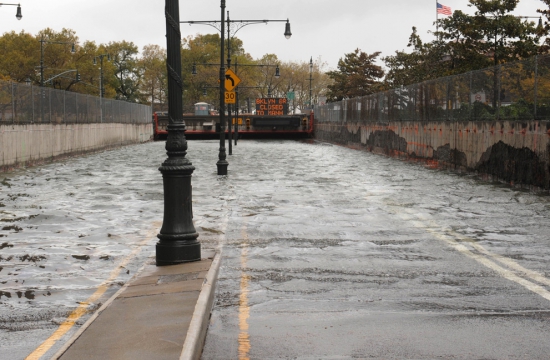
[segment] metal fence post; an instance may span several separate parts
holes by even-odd
[[[10,81],[11,93],[12,112],[12,123],[15,123],[15,104],[14,87],[14,83]]]
[[[469,100],[469,119],[471,122],[472,118],[472,109],[473,105],[472,100],[472,76],[472,71],[470,71],[469,74],[469,92],[468,96]]]
[[[538,91],[538,55],[536,55],[535,58],[535,69],[534,88],[534,118],[536,121],[537,117],[537,103],[538,97],[537,99]]]
[[[78,96],[75,96],[75,123],[78,123]]]
[[[501,89],[502,65],[498,65],[497,71],[498,75],[497,79],[498,93],[498,97],[496,100],[496,106],[497,104],[496,113],[496,120],[500,120],[500,110],[501,102],[500,98],[501,94]]]
[[[63,92],[63,123],[65,124],[67,122],[66,119],[66,92]]]
[[[48,89],[49,99],[49,122],[52,123],[52,94],[51,89]]]
[[[35,123],[34,122],[35,117],[34,100],[34,87],[31,83],[31,105],[32,111],[31,124]]]

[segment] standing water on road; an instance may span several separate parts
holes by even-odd
[[[194,220],[202,248],[221,248],[223,255],[218,290],[202,359],[355,358],[401,359],[406,358],[515,358],[544,359],[549,352],[550,261],[550,202],[547,197],[479,181],[475,177],[451,173],[327,144],[286,141],[240,141],[229,158],[229,176],[216,176],[219,145],[218,141],[190,141],[187,156],[196,168],[192,179]],[[50,337],[48,357],[106,300],[152,256],[163,216],[162,176],[157,170],[166,157],[163,142],[127,147],[0,176],[0,359],[25,359]],[[80,306],[87,311],[67,333],[57,335],[68,315]]]
[[[214,308],[202,359],[474,359],[547,359],[550,352],[550,237],[550,202],[548,197],[478,180],[473,176],[426,168],[420,165],[327,144],[287,142],[246,142],[242,141],[231,158],[224,208],[228,217],[216,228],[222,232],[223,258]]]
[[[163,212],[162,174],[157,169],[166,158],[164,143],[159,142],[126,147],[42,166],[0,174],[0,344],[0,359],[23,359],[57,331],[70,313],[79,307],[89,313],[77,319],[77,326],[67,331],[65,338],[70,335],[105,301],[136,273],[149,257],[154,256],[156,237],[162,224]],[[215,143],[209,143],[204,147],[217,152]],[[200,186],[195,186],[195,195],[201,197]],[[215,172],[215,160],[208,167]],[[196,173],[208,171],[202,165]],[[55,345],[48,354],[53,354]]]

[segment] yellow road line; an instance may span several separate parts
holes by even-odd
[[[244,241],[241,256],[241,269],[242,267],[241,276],[239,306],[239,326],[240,332],[238,338],[239,345],[238,350],[239,360],[249,360],[250,344],[248,329],[249,329],[248,320],[250,316],[250,308],[248,303],[249,283],[249,275],[246,274],[245,270],[247,265],[248,247],[248,237],[246,223],[241,230],[242,237]]]
[[[158,226],[157,229],[149,231],[143,241],[139,243],[137,248],[124,258],[120,264],[112,271],[108,279],[101,283],[97,289],[85,302],[81,302],[79,306],[69,314],[69,316],[63,321],[55,332],[31,353],[25,360],[38,360],[48,351],[75,325],[76,321],[86,314],[88,305],[96,301],[106,292],[109,287],[111,282],[115,280],[128,263],[140,252],[143,246],[147,245],[151,239],[152,232],[156,233]]]

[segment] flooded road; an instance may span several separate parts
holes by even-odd
[[[223,206],[229,213],[223,231],[223,259],[216,301],[202,359],[547,359],[550,352],[550,221],[550,198],[481,181],[472,176],[461,175],[331,145],[281,142],[258,143],[242,141],[231,159],[227,201]]]
[[[444,358],[461,359],[546,359],[549,352],[550,281],[550,198],[464,176],[327,144],[286,141],[240,141],[229,158],[229,177],[216,176],[218,141],[189,141],[188,157],[196,168],[192,178],[194,220],[203,249],[219,248],[224,252],[215,305],[202,359],[363,359]],[[48,358],[99,306],[129,280],[152,255],[163,216],[162,176],[157,169],[166,157],[163,143],[151,143],[105,152],[0,176],[0,359]],[[76,326],[67,325],[66,319],[73,314]]]

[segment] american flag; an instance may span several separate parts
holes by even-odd
[[[449,15],[449,16],[452,15],[452,12],[450,7],[442,5],[443,4],[437,3],[437,12],[438,14]]]

